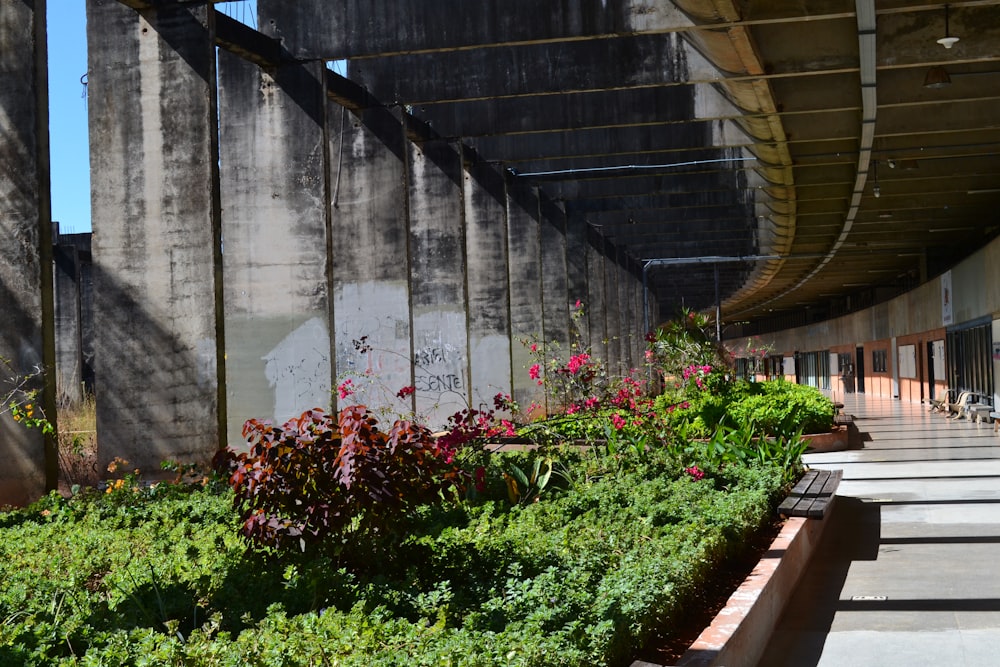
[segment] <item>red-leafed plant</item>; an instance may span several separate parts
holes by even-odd
[[[439,500],[450,492],[460,493],[470,477],[454,464],[455,442],[439,442],[428,429],[408,421],[397,420],[387,432],[380,430],[377,419],[362,405],[344,407],[337,421],[320,409],[308,411],[279,427],[267,421],[249,419],[242,430],[250,451],[223,450],[216,458],[216,468],[227,477],[236,494],[235,505],[242,521],[242,534],[255,546],[279,549],[303,549],[324,542],[330,536],[351,533],[383,534],[389,532],[410,507]]]

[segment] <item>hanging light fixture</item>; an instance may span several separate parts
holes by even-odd
[[[875,198],[880,198],[881,194],[881,190],[878,182],[877,167],[878,161],[874,160],[872,164],[872,173],[874,182],[873,189],[873,194]]]
[[[950,50],[961,38],[951,36],[949,28],[949,5],[945,3],[945,36],[935,41]]]

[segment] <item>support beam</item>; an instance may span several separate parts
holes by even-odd
[[[227,373],[226,382],[228,444],[242,444],[241,425],[249,418],[270,418],[278,425],[312,407],[330,408],[333,378],[328,281],[328,204],[325,77],[322,63],[291,65],[265,71],[229,52],[219,52],[222,220],[225,251],[223,256]]]
[[[469,352],[468,348],[465,245],[464,230],[463,170],[461,155],[456,145],[445,141],[428,141],[420,143],[407,142],[407,213],[409,220],[409,255],[414,381],[417,414],[436,429],[445,426],[448,417],[470,406]]]
[[[24,388],[41,391],[41,406],[50,420],[55,420],[55,365],[52,296],[52,238],[50,221],[48,135],[47,58],[45,33],[46,3],[42,0],[0,0],[0,32],[3,36],[4,55],[0,60],[0,185],[0,381],[0,398],[6,397],[19,383],[10,376],[28,376],[38,369],[47,370],[46,377],[37,377]],[[5,464],[0,469],[0,504],[23,505],[36,499],[47,489],[55,488],[59,472],[54,439],[44,439],[40,430],[30,430],[12,420],[5,405],[0,405],[0,456]]]
[[[331,241],[337,383],[349,380],[358,388],[356,395],[341,398],[341,403],[387,406],[400,414],[414,411],[413,396],[400,400],[394,395],[403,387],[413,386],[411,335],[412,326],[408,244],[405,135],[399,117],[385,108],[367,109],[356,115],[330,101],[329,112],[331,207]]]
[[[371,91],[378,99],[417,106],[424,103],[577,92],[705,83],[720,80],[719,72],[676,34],[609,38],[595,41],[568,42],[560,46],[556,57],[550,44],[531,44],[514,48],[495,48],[445,53],[419,54],[349,62],[348,77]]]
[[[586,0],[570,3],[539,3],[533,0],[488,0],[443,3],[437,0],[418,0],[406,3],[405,10],[396,0],[352,0],[340,2],[325,0],[299,0],[291,5],[283,0],[258,0],[261,24],[272,23],[293,47],[297,58],[334,60],[384,54],[464,50],[481,45],[515,45],[541,42],[572,41],[587,37],[609,38],[626,34],[667,32],[692,24],[672,3],[629,0],[609,3],[602,0]]]
[[[512,382],[510,310],[507,239],[506,188],[502,174],[493,167],[466,153],[466,165],[464,181],[466,256],[466,288],[468,296],[469,370],[472,408],[493,408],[492,398],[498,393],[509,393]]]
[[[218,173],[215,50],[211,9],[204,6],[172,6],[138,12],[113,0],[88,0],[89,98],[96,317],[99,467],[120,456],[145,472],[157,470],[164,459],[208,461],[220,445],[224,411],[219,393],[224,370],[219,290],[221,279]]]
[[[545,408],[544,392],[537,382],[529,377],[528,369],[535,362],[526,345],[535,342],[544,345],[544,334],[541,315],[543,310],[539,208],[537,192],[531,187],[507,175],[507,212],[508,228],[507,241],[509,252],[509,282],[512,352],[513,399],[525,410],[532,412],[529,407],[536,403],[543,412]]]

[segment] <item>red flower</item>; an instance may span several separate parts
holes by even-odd
[[[403,399],[408,396],[415,392],[415,386],[404,386],[396,394],[398,398]]]
[[[341,400],[345,399],[354,394],[354,390],[353,383],[352,379],[348,379],[341,383],[338,387],[338,393]]]
[[[540,376],[540,365],[536,363],[529,368],[529,378],[538,380]]]

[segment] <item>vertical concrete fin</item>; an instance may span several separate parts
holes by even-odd
[[[156,470],[164,459],[206,460],[220,445],[217,277],[218,201],[215,51],[209,6],[173,6],[137,12],[113,0],[88,0],[89,101],[92,195],[96,329],[95,356],[98,408],[99,466],[119,455],[146,472]]]
[[[413,321],[413,363],[417,413],[435,427],[443,426],[449,416],[470,406],[468,367],[467,305],[466,300],[463,180],[462,157],[456,145],[445,141],[426,141],[418,143],[408,142],[408,199],[411,302]]]
[[[0,62],[0,91],[4,113],[0,115],[0,164],[6,165],[0,174],[0,311],[4,316],[0,334],[0,398],[6,398],[18,383],[6,382],[11,375],[27,376],[39,369],[46,372],[26,388],[39,391],[46,416],[55,421],[54,343],[48,155],[47,64],[45,33],[45,2],[26,3],[20,0],[0,0],[0,31],[4,36],[4,54]],[[39,430],[27,430],[0,407],[0,455],[5,463],[0,474],[0,504],[25,504],[39,497],[46,488],[54,488],[58,478],[58,462],[54,439],[44,440]]]
[[[512,381],[511,356],[510,301],[508,267],[506,191],[503,176],[494,166],[473,160],[466,166],[464,190],[467,264],[466,269],[466,287],[468,298],[468,313],[471,396],[474,409],[492,408],[492,398],[498,393],[509,393]]]
[[[280,424],[310,408],[330,409],[333,383],[328,287],[327,168],[325,78],[322,64],[292,65],[267,72],[227,52],[219,51],[219,69],[222,146],[221,163],[222,177],[225,307],[227,354],[228,442],[240,443],[242,423],[248,418],[269,418]]]

